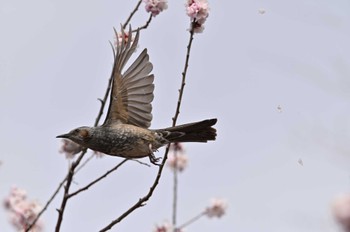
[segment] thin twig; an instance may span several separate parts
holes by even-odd
[[[180,112],[180,110],[184,89],[186,82],[186,77],[189,64],[189,60],[191,48],[194,36],[194,32],[193,27],[194,22],[193,20],[190,32],[190,37],[189,42],[187,46],[187,50],[185,63],[183,72],[182,73],[182,79],[181,86],[179,90],[179,96],[175,113],[175,116],[172,118],[173,122],[173,126],[175,126]],[[178,186],[177,175],[176,150],[174,156],[175,161],[174,176],[173,197],[173,212],[172,223],[174,228],[174,232],[176,231],[176,227],[177,207],[177,188]]]
[[[147,29],[149,25],[152,20],[153,17],[151,13],[149,17],[149,18],[145,24],[146,25],[144,25],[140,27],[136,30],[131,31],[133,32],[137,32],[135,31],[140,30]]]
[[[190,32],[190,37],[189,42],[187,46],[187,50],[185,63],[183,72],[182,73],[182,79],[181,86],[179,90],[179,96],[176,109],[175,116],[172,118],[173,122],[172,126],[175,126],[179,115],[180,114],[180,110],[184,88],[186,83],[186,79],[187,71],[189,64],[189,60],[191,48],[194,36],[194,25],[193,27],[194,22],[193,20]]]
[[[69,188],[70,188],[73,178],[75,172],[75,168],[77,167],[87,151],[87,149],[84,149],[81,154],[76,161],[73,162],[69,170],[66,183],[64,187],[64,193],[60,209],[57,209],[58,213],[58,217],[55,229],[56,232],[58,232],[60,231],[60,227],[62,222],[65,209],[68,199]]]
[[[139,208],[145,205],[146,201],[148,201],[152,195],[160,180],[165,162],[166,162],[169,150],[169,145],[168,145],[165,151],[163,159],[161,164],[159,167],[156,178],[155,178],[154,182],[150,188],[149,192],[143,197],[138,200],[137,202],[121,215],[106,226],[100,230],[100,232],[104,232],[109,230],[115,225],[121,221],[131,213],[138,208]],[[194,33],[192,28],[190,31],[190,37],[189,42],[187,46],[187,51],[185,65],[184,70],[182,73],[182,81],[181,86],[179,92],[179,97],[176,110],[175,115],[172,119],[173,121],[172,125],[175,126],[177,121],[178,116],[180,112],[180,109],[182,98],[183,93],[185,85],[186,76],[189,62],[190,52]]]
[[[92,161],[92,159],[94,156],[94,154],[91,154],[89,158],[88,158],[76,169],[75,174],[77,174],[91,159]]]
[[[128,18],[124,24],[123,25],[123,29],[125,29],[127,25],[128,25],[131,20],[131,19],[137,11],[142,2],[142,0],[139,0],[139,1],[134,9],[130,14]]]
[[[131,161],[133,161],[145,166],[150,167],[151,167],[151,165],[147,163],[145,163],[141,161],[135,159],[131,159]]]
[[[46,203],[45,205],[32,222],[26,229],[25,232],[31,231],[30,230],[35,224],[42,214],[46,211],[48,207],[54,199],[59,192],[59,191],[64,184],[67,179],[68,176],[66,176],[60,183],[56,190],[55,191]]]
[[[206,214],[205,210],[204,212],[202,212],[198,215],[196,216],[184,223],[180,226],[175,229],[175,231],[177,231],[184,228],[185,227],[191,224],[199,219]]]
[[[81,188],[78,190],[74,192],[69,194],[67,197],[68,199],[78,194],[83,191],[87,190],[87,189],[101,180],[106,177],[111,173],[116,170],[125,163],[128,159],[124,159],[124,160],[111,169],[101,176],[93,181],[89,184],[82,188]]]
[[[110,230],[113,226],[121,221],[131,213],[138,208],[144,206],[146,201],[150,200],[149,199],[152,195],[155,189],[159,182],[162,172],[167,156],[168,152],[169,152],[169,148],[167,147],[161,164],[159,167],[158,172],[156,178],[149,191],[145,196],[141,198],[131,207],[116,219],[100,230],[100,232],[102,232]]]

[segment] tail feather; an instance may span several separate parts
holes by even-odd
[[[165,139],[166,139],[170,142],[205,142],[216,139],[216,129],[211,126],[216,125],[217,119],[207,119],[209,120],[205,120],[198,122],[190,123],[158,130],[156,131],[162,133]]]

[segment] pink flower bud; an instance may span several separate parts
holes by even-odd
[[[227,204],[226,200],[215,198],[211,200],[211,205],[208,207],[207,207],[205,212],[206,214],[209,218],[216,217],[220,218],[222,216],[226,213],[227,205]]]

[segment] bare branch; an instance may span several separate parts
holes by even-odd
[[[175,231],[177,231],[184,228],[185,227],[191,224],[199,219],[206,214],[205,210],[204,212],[202,212],[196,216],[184,223],[178,227],[175,228]]]
[[[152,20],[153,17],[151,13],[149,17],[149,18],[145,24],[146,25],[144,25],[140,27],[136,30],[131,31],[133,32],[137,32],[135,31],[140,30],[147,29],[149,25]]]
[[[110,230],[113,226],[121,221],[131,213],[138,208],[144,206],[147,201],[149,200],[158,184],[161,176],[162,172],[167,156],[169,149],[167,146],[164,157],[160,166],[159,167],[158,172],[156,178],[154,182],[150,188],[149,192],[143,197],[139,199],[136,203],[125,212],[116,219],[114,220],[105,227],[99,231],[102,232]]]
[[[59,185],[48,201],[46,203],[42,210],[41,210],[31,224],[26,228],[25,232],[31,231],[30,230],[35,224],[42,214],[46,211],[48,207],[54,199],[59,192],[59,191],[67,179],[67,175],[60,183]]]
[[[131,20],[131,19],[137,11],[142,2],[142,0],[139,0],[139,1],[132,12],[130,14],[128,18],[124,24],[123,25],[123,29],[125,29],[127,25],[128,25]]]
[[[58,219],[56,225],[55,231],[57,232],[60,231],[60,227],[62,222],[65,209],[68,198],[67,198],[69,191],[69,189],[73,179],[75,169],[79,164],[82,159],[86,153],[88,149],[84,149],[81,153],[81,154],[77,159],[77,160],[73,162],[69,169],[66,183],[64,187],[64,193],[60,209],[56,210],[58,211]]]
[[[193,40],[194,36],[194,28],[193,23],[194,25],[195,21],[193,21],[191,26],[189,42],[187,46],[187,50],[185,63],[183,72],[182,73],[182,79],[181,86],[179,90],[179,96],[176,109],[175,116],[171,119],[173,120],[173,124],[171,125],[175,126],[179,115],[180,114],[180,110],[184,89],[186,82],[186,77],[189,64],[190,53]]]
[[[86,190],[93,185],[100,181],[104,178],[106,177],[111,173],[116,170],[125,163],[128,159],[124,159],[124,160],[111,169],[101,176],[93,181],[89,184],[82,188],[68,195],[67,196],[68,199],[80,193],[81,192]]]

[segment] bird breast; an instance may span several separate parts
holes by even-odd
[[[90,148],[110,155],[124,157],[127,158],[139,158],[147,156],[151,153],[150,147],[155,146],[155,132],[144,128],[142,128],[127,124],[116,124],[118,125],[98,127],[94,134],[91,142],[94,146]]]

